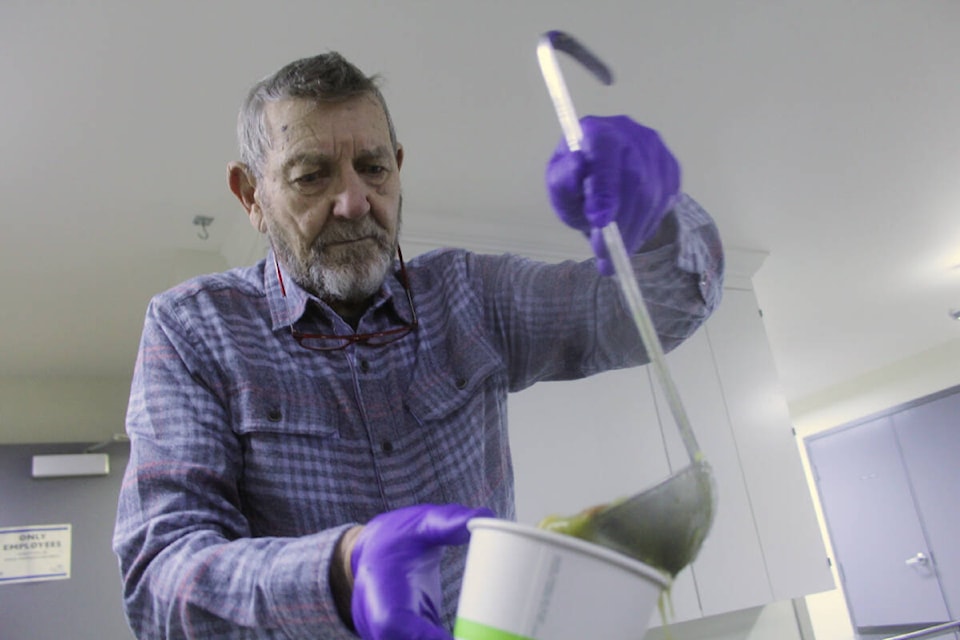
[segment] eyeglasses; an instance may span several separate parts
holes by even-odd
[[[382,331],[367,333],[358,333],[343,335],[311,333],[305,333],[297,330],[291,324],[291,335],[298,344],[307,349],[317,351],[334,351],[341,350],[353,344],[359,344],[373,346],[382,346],[397,341],[410,333],[418,327],[418,320],[401,251],[398,245],[397,252],[400,264],[400,278],[411,312],[411,321],[403,326]],[[274,253],[276,269],[282,295],[286,297],[285,288],[277,259]]]

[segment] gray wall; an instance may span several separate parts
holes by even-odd
[[[4,640],[129,640],[133,637],[126,624],[121,607],[121,590],[118,565],[110,547],[118,494],[123,472],[128,458],[128,446],[120,443],[98,451],[110,454],[111,473],[107,476],[35,479],[31,477],[32,456],[37,454],[82,453],[86,444],[0,445],[0,526],[5,527],[72,523],[71,579],[0,585],[0,637]]]

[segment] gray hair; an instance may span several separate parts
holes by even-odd
[[[264,115],[265,108],[268,103],[294,98],[307,98],[322,102],[339,102],[363,95],[371,95],[379,102],[386,116],[391,143],[395,152],[398,146],[394,125],[384,98],[378,86],[380,80],[378,76],[368,76],[338,53],[330,52],[312,57],[300,59],[289,64],[254,85],[242,105],[238,118],[237,131],[241,161],[249,167],[259,179],[262,175],[263,163],[270,145]]]

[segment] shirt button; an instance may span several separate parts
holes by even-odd
[[[386,440],[381,443],[381,448],[384,453],[389,454],[393,452],[394,446],[390,440]]]
[[[277,422],[281,421],[282,417],[282,412],[278,409],[271,409],[268,413],[267,417],[270,422]]]
[[[457,378],[455,381],[455,385],[457,389],[462,390],[466,388],[467,384],[467,380],[464,378]]]
[[[370,367],[369,363],[366,359],[362,359],[359,364],[361,372],[366,373],[369,371]]]

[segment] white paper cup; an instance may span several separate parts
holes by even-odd
[[[670,585],[669,577],[651,567],[617,552],[573,537],[499,519],[477,518],[468,523],[471,533],[454,634],[456,640],[642,640],[661,592]]]

